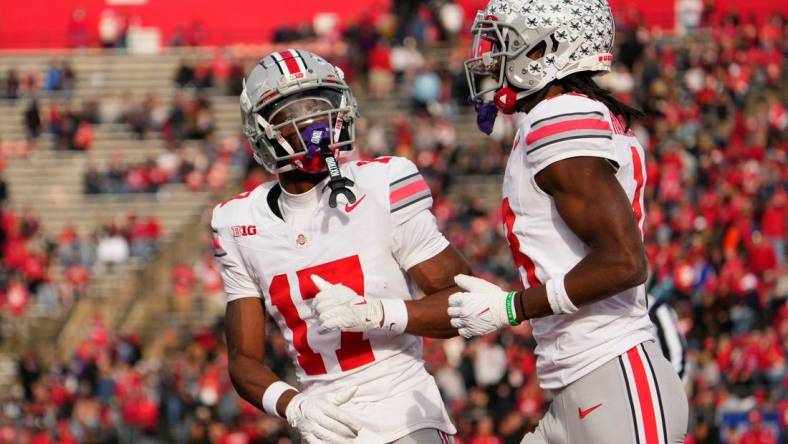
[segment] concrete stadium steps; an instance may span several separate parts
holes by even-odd
[[[59,207],[46,202],[12,202],[11,209],[20,212],[26,208],[31,208],[40,219],[44,231],[54,237],[67,225],[72,224],[81,236],[88,236],[104,223],[115,222],[124,222],[127,214],[135,214],[141,218],[152,216],[158,218],[162,226],[162,234],[165,241],[177,234],[182,223],[199,214],[206,205],[210,205],[213,201],[209,193],[205,192],[196,193],[185,190],[173,190],[166,199],[157,199],[152,196],[142,195],[91,197],[70,202]]]
[[[0,352],[0,390],[6,391],[11,385],[3,381],[11,381],[15,379],[17,375],[17,357],[15,353],[5,352]]]
[[[114,98],[126,92],[136,93],[142,97],[150,93],[163,100],[171,98],[176,92],[169,83],[173,82],[171,78],[166,81],[160,79],[161,85],[137,85],[132,88],[128,82],[122,81],[107,85],[103,80],[103,77],[98,77],[95,82],[77,88],[69,92],[59,91],[38,91],[35,95],[39,100],[41,104],[60,103],[75,100],[79,103],[85,100],[96,98],[101,99]],[[20,106],[27,103],[31,96],[26,93],[15,100],[0,98],[0,108],[5,107]],[[0,78],[4,78],[6,73],[0,70]],[[210,96],[211,90],[206,90]],[[160,77],[166,74],[159,73]]]
[[[176,55],[128,55],[124,54],[46,55],[17,55],[3,54],[0,58],[0,72],[4,76],[9,69],[14,69],[23,74],[30,72],[35,72],[42,78],[51,61],[68,60],[76,76],[76,87],[74,93],[78,96],[88,96],[92,93],[91,89],[98,86],[111,89],[141,90],[160,87],[170,87],[178,63],[184,57]]]
[[[89,151],[93,151],[96,146],[127,142],[136,142],[140,141],[126,124],[101,123],[93,126],[94,142]],[[236,109],[232,117],[226,115],[220,116],[215,116],[215,129],[214,134],[218,142],[226,137],[238,136],[241,130],[239,117],[240,112]],[[4,128],[0,128],[0,140],[14,141],[27,140],[27,133],[21,120],[21,111],[19,112],[19,124],[12,123],[6,124]],[[35,146],[41,149],[53,149],[54,137],[44,128],[42,133],[35,142]],[[160,132],[149,129],[141,141],[149,144],[154,143],[163,143]],[[197,141],[194,139],[190,139],[186,142]],[[0,119],[4,119],[2,113],[0,113]]]
[[[499,175],[455,175],[453,179],[454,186],[450,187],[447,194],[449,199],[453,201],[463,200],[468,197],[479,197],[485,209],[492,212],[497,210],[500,206],[501,202],[501,192],[503,180],[503,176]]]
[[[237,97],[211,96],[212,110],[216,129],[216,136],[221,137],[237,134],[240,130],[240,110]],[[30,101],[23,99],[10,104],[7,100],[4,105],[0,100],[0,139],[7,140],[18,140],[25,139],[27,135],[23,118],[23,114]],[[93,126],[94,137],[97,142],[103,139],[132,139],[137,138],[128,125],[120,123],[103,122]],[[62,103],[57,100],[46,99],[48,100],[40,100],[40,111],[43,122],[42,134],[40,140],[44,142],[51,142],[51,137],[47,131],[46,122],[49,103]],[[147,139],[160,139],[160,133],[149,129],[146,136]],[[160,98],[164,106],[169,106],[170,99],[174,94],[170,87],[167,98]],[[100,100],[120,100],[116,94]],[[191,96],[194,92],[184,90],[184,95]],[[106,102],[100,106],[109,106]],[[75,103],[80,103],[78,99]]]
[[[79,194],[74,191],[79,188],[82,178],[82,165],[85,159],[71,158],[65,158],[61,161],[49,162],[28,161],[16,159],[8,162],[4,175],[8,182],[11,205],[18,208],[33,204],[59,206],[66,205],[81,194],[81,188]]]
[[[71,165],[79,166],[79,180],[88,164],[93,163],[101,171],[105,170],[110,160],[117,154],[128,165],[150,159],[156,160],[158,156],[168,150],[166,143],[158,139],[147,139],[141,140],[127,139],[102,140],[95,143],[93,147],[85,152],[73,151],[53,151],[45,140],[49,139],[42,139],[32,147],[27,158],[23,159],[12,158],[7,160],[8,165],[14,165],[11,174],[17,174],[18,179],[23,180],[29,174],[33,174],[43,169],[49,169],[53,170],[67,168]],[[187,153],[199,151],[203,142],[196,140],[187,140],[176,150]]]

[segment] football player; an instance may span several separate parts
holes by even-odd
[[[430,189],[412,162],[400,157],[383,157],[368,161],[349,161],[345,155],[353,149],[357,103],[340,70],[318,56],[305,50],[291,49],[266,55],[250,72],[240,98],[244,133],[252,144],[255,159],[278,177],[277,181],[266,183],[216,206],[212,218],[215,254],[221,265],[227,300],[225,319],[231,381],[240,396],[266,413],[286,418],[307,443],[449,443],[455,433],[434,380],[424,368],[420,335],[446,337],[457,335],[447,314],[448,296],[458,291],[452,276],[469,271],[466,263],[436,228]],[[265,365],[265,314],[270,314],[282,332],[297,372],[299,388],[286,384]],[[344,332],[319,327],[315,307],[319,290],[324,289],[321,302],[347,301],[366,310],[362,327]],[[416,301],[417,287],[427,296]]]
[[[502,210],[508,242],[525,290],[511,293],[480,279],[460,275],[456,281],[466,292],[451,296],[449,314],[462,335],[470,338],[529,320],[537,343],[537,369],[541,387],[555,394],[548,412],[533,433],[527,434],[522,443],[614,443],[662,444],[682,442],[687,429],[688,403],[678,375],[659,350],[649,318],[645,287],[647,267],[643,244],[645,152],[628,125],[642,114],[617,100],[594,82],[593,76],[610,70],[614,32],[613,18],[607,0],[492,0],[473,22],[474,54],[465,64],[473,99],[481,102],[486,93],[493,96],[492,103],[479,103],[479,129],[491,130],[497,111],[514,115],[517,129],[504,177]]]
[[[680,379],[685,380],[687,363],[686,361],[687,347],[687,342],[685,337],[678,326],[678,315],[675,309],[671,305],[668,299],[664,297],[656,298],[652,295],[648,293],[648,297],[649,316],[655,327],[657,339],[663,354],[675,369]]]

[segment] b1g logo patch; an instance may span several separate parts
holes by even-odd
[[[305,77],[305,74],[301,72],[298,72],[290,75],[290,80],[294,80],[301,79]]]
[[[237,225],[231,227],[233,237],[237,237],[255,235],[257,234],[256,225]]]

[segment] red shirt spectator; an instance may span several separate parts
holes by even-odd
[[[28,255],[27,244],[21,237],[12,237],[7,239],[4,250],[5,262],[6,267],[10,269],[17,269],[23,267],[27,259]]]
[[[788,212],[786,212],[785,197],[784,193],[774,196],[770,205],[764,210],[761,221],[763,234],[768,237],[774,239],[785,239],[786,231],[786,222],[788,219]]]
[[[23,315],[29,301],[30,295],[27,286],[21,282],[15,281],[9,285],[6,295],[6,299],[9,312],[15,316],[19,316]]]
[[[149,170],[148,179],[150,184],[156,187],[159,187],[169,182],[170,178],[168,171],[165,169],[157,166]]]
[[[75,227],[70,224],[64,227],[58,237],[58,243],[61,245],[66,245],[76,241],[78,236]]]
[[[749,419],[751,427],[752,428],[748,430],[737,440],[736,444],[777,444],[776,437],[772,431],[762,427],[762,417],[760,413],[756,411],[752,411],[749,415]]]
[[[216,261],[215,261],[212,253],[208,253],[195,264],[194,270],[196,275],[200,276],[200,278],[204,291],[209,294],[216,294],[221,293],[223,286],[219,269]]]
[[[391,71],[390,49],[384,45],[377,44],[372,50],[369,54],[369,70],[376,70]]]
[[[127,222],[127,226],[129,227],[130,241],[134,241],[147,238],[147,226],[145,222],[138,218],[134,215],[130,215]]]
[[[42,258],[37,255],[29,255],[26,259],[23,265],[22,270],[23,274],[28,282],[35,282],[44,280],[46,276],[44,263]]]
[[[217,444],[247,444],[251,442],[249,434],[243,431],[239,430],[229,431],[219,438]]]
[[[231,65],[225,56],[223,49],[217,49],[211,62],[211,68],[213,75],[215,79],[224,81],[229,78]]]
[[[155,216],[150,216],[147,220],[145,228],[145,234],[148,239],[155,241],[159,239],[161,235],[162,231],[161,224]]]
[[[66,281],[75,288],[80,290],[84,290],[89,282],[90,278],[90,274],[89,270],[85,267],[80,265],[75,265],[66,269],[65,274]]]
[[[35,434],[29,442],[31,444],[54,444],[55,441],[51,438],[50,432],[40,432]]]
[[[495,436],[488,435],[484,436],[479,436],[477,435],[470,440],[470,444],[503,444],[503,441],[499,438]]]
[[[126,423],[144,430],[155,431],[158,420],[158,405],[146,396],[139,396],[135,395],[133,399],[124,404],[122,411],[123,418]]]
[[[195,282],[195,276],[191,266],[184,264],[179,264],[174,267],[172,271],[172,279],[173,291],[176,296],[183,297],[190,295]]]
[[[135,167],[130,170],[127,175],[125,179],[126,185],[129,191],[134,192],[140,192],[144,191],[148,188],[149,184],[146,172],[142,167]]]
[[[776,255],[772,246],[768,243],[759,235],[753,237],[753,243],[750,248],[748,253],[749,259],[749,265],[751,270],[760,276],[763,276],[765,272],[773,271],[777,265]]]
[[[92,125],[88,122],[81,122],[78,127],[76,132],[74,136],[74,148],[78,150],[85,151],[91,148],[94,139],[94,135]]]

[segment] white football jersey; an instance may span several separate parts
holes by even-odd
[[[644,150],[631,132],[625,132],[618,119],[612,118],[606,105],[577,94],[564,94],[541,102],[529,112],[516,115],[517,131],[504,177],[502,210],[506,234],[513,258],[525,288],[540,286],[553,276],[566,274],[589,253],[589,247],[569,229],[558,213],[552,198],[537,186],[535,175],[554,162],[573,157],[590,156],[608,159],[616,168],[616,176],[632,204],[633,212],[642,231],[644,218],[643,193],[646,178]],[[537,343],[537,369],[541,388],[556,389],[566,386],[637,344],[654,338],[647,311],[645,287],[640,285],[603,300],[580,307],[579,311],[570,315],[554,315],[530,320]]]
[[[346,408],[364,424],[356,443],[391,442],[417,429],[434,428],[452,434],[456,432],[448,416],[434,379],[424,368],[421,338],[407,334],[396,335],[382,330],[367,333],[333,332],[319,335],[311,301],[318,291],[310,278],[313,273],[332,283],[340,283],[367,297],[412,300],[417,293],[405,271],[445,249],[449,243],[440,234],[429,239],[400,239],[398,228],[427,214],[431,219],[432,198],[428,186],[411,161],[396,157],[384,157],[369,161],[352,161],[341,165],[342,175],[354,181],[355,204],[347,204],[341,197],[336,208],[328,206],[329,191],[321,194],[312,217],[289,225],[276,212],[276,196],[281,190],[276,182],[267,183],[217,206],[213,211],[212,225],[217,258],[223,265],[223,276],[228,302],[243,297],[263,297],[266,309],[277,323],[287,341],[303,392],[311,394],[330,393],[342,387],[354,385],[360,387]]]

